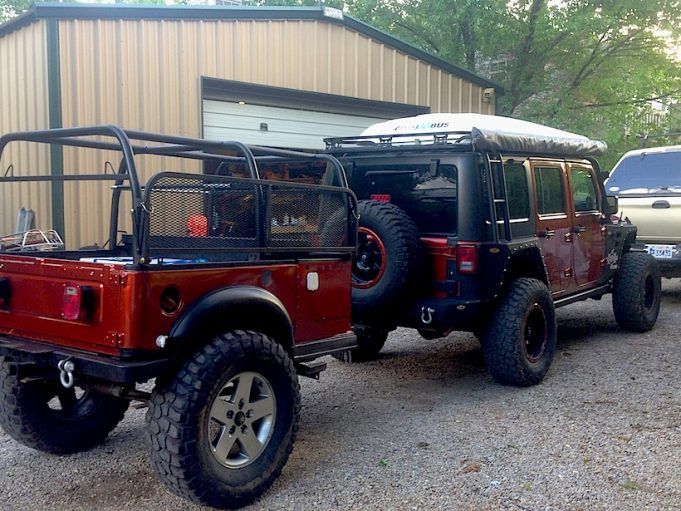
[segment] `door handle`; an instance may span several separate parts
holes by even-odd
[[[587,231],[587,228],[583,226],[580,225],[578,226],[573,227],[572,232],[577,234],[578,235]]]
[[[547,229],[543,230],[541,230],[537,232],[538,237],[545,238],[547,239],[555,235],[555,230]]]

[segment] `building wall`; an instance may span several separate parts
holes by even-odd
[[[49,127],[49,111],[48,104],[46,30],[45,22],[40,21],[0,38],[0,135],[11,131],[45,129]],[[18,209],[23,206],[35,210],[37,227],[48,228],[52,227],[51,212],[51,191],[49,183],[0,183],[0,236],[15,232]],[[0,162],[0,175],[5,175],[9,165],[14,164],[14,175],[48,174],[50,170],[49,149],[34,144],[20,143],[13,143],[8,145]]]
[[[377,100],[430,106],[432,111],[493,113],[493,103],[484,102],[482,88],[337,24],[314,21],[248,20],[184,21],[172,20],[64,20],[59,22],[60,36],[62,108],[63,126],[114,123],[129,128],[201,137],[201,104],[200,77],[203,76]],[[81,183],[65,186],[66,225],[73,243],[89,243],[105,239],[106,223],[92,221],[92,214],[108,205],[109,189],[101,183]],[[65,150],[64,168],[102,168],[105,162],[81,151]],[[155,170],[198,170],[196,166],[180,169],[175,162],[162,162],[157,159],[142,167],[142,182]],[[75,239],[74,224],[84,235]],[[81,208],[69,208],[77,200]]]

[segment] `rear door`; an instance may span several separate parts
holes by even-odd
[[[601,271],[601,264],[604,259],[606,231],[603,224],[604,217],[599,208],[602,202],[594,170],[591,165],[583,164],[568,164],[568,170],[573,210],[572,227],[574,250],[574,259],[573,264],[575,280],[578,288],[590,287],[599,279]]]
[[[534,195],[536,207],[537,223],[537,235],[540,239],[544,259],[547,269],[550,283],[549,288],[554,295],[567,291],[572,281],[573,268],[572,221],[567,198],[567,184],[565,168],[562,162],[558,162],[543,160],[532,160],[531,165],[534,184]]]

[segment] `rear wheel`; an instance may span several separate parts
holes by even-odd
[[[376,359],[383,348],[390,330],[385,328],[365,326],[354,326],[353,330],[357,337],[357,347],[347,351],[332,354],[336,359],[346,362],[364,362]]]
[[[651,330],[655,324],[660,311],[661,289],[661,280],[659,267],[654,258],[645,252],[628,252],[622,256],[619,267],[614,278],[612,299],[614,315],[619,326],[625,330],[636,332],[643,332]]]
[[[267,336],[255,332],[233,331],[216,338],[186,361],[175,375],[165,382],[160,382],[153,393],[147,417],[151,442],[151,459],[161,479],[174,493],[198,503],[219,508],[231,508],[245,505],[260,496],[279,475],[291,452],[298,429],[300,409],[299,386],[293,362],[282,347]]]
[[[66,390],[57,380],[38,380],[24,383],[20,382],[19,367],[9,362],[3,362],[0,366],[0,424],[7,434],[19,442],[29,447],[54,454],[69,454],[87,450],[102,443],[123,418],[129,404],[127,400],[75,387]]]
[[[554,305],[548,288],[540,280],[529,278],[519,278],[512,282],[505,296],[492,315],[490,322],[483,334],[483,352],[487,366],[495,380],[503,384],[519,386],[529,386],[541,382],[551,365],[554,355],[556,343],[556,323]]]

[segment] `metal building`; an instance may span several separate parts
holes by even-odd
[[[117,124],[128,128],[274,146],[307,149],[322,148],[322,137],[352,135],[378,120],[431,112],[495,112],[495,84],[330,8],[166,6],[62,4],[38,4],[25,14],[0,27],[0,132],[98,124]],[[54,186],[43,183],[3,184],[0,188],[0,234],[12,232],[20,206],[34,208],[41,227],[54,227],[75,245],[84,233],[105,229],[92,220],[100,205],[107,204],[109,191],[98,184],[80,182]],[[22,161],[25,173],[38,169],[58,174],[65,169],[72,172],[108,164],[76,150],[38,150],[20,145],[11,148],[0,164],[4,174],[10,162]],[[145,169],[158,168],[159,162],[151,161]]]

